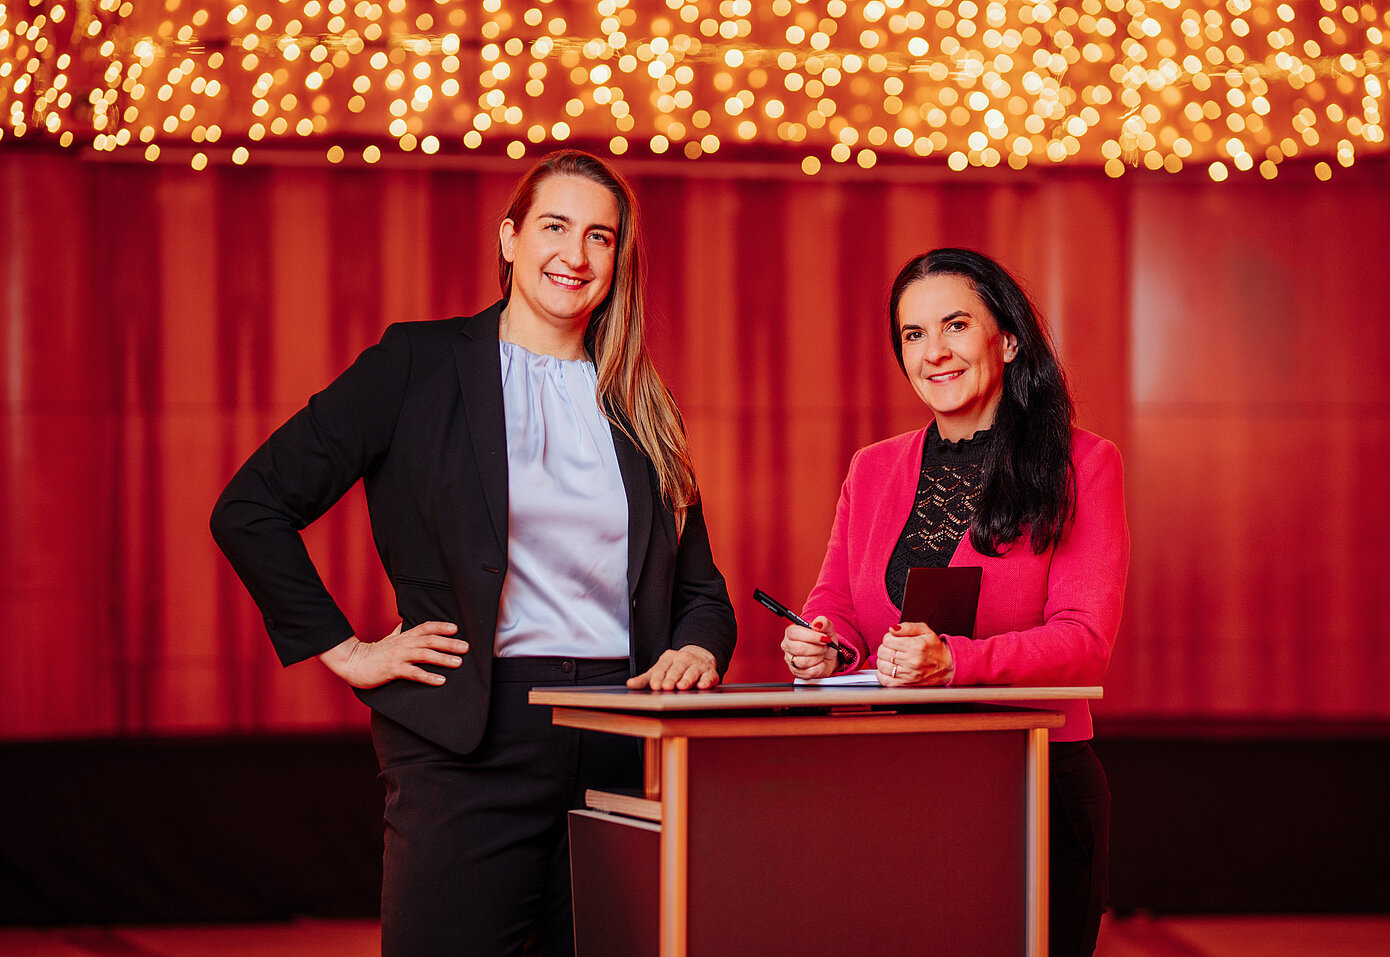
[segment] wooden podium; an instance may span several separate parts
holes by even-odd
[[[923,689],[781,684],[724,686],[704,692],[658,693],[615,687],[532,690],[530,702],[553,707],[555,724],[644,738],[645,795],[590,793],[589,809],[570,813],[578,957],[780,957],[939,955],[946,957],[1045,957],[1047,948],[1048,731],[1064,723],[1060,713],[1008,703],[1101,696],[1100,688],[939,688]]]

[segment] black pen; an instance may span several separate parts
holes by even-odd
[[[813,627],[800,616],[758,588],[755,588],[754,595],[755,600],[777,615],[787,619],[800,626],[815,631]],[[835,639],[818,632],[825,639],[827,644],[838,652],[843,652],[843,648]]]

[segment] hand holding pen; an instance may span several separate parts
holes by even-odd
[[[755,589],[754,598],[774,613],[793,622],[785,630],[781,646],[785,660],[793,675],[799,678],[825,677],[834,672],[845,653],[842,645],[835,639],[833,623],[820,615],[811,624],[759,589]]]

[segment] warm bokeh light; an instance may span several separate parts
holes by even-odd
[[[1390,8],[1345,0],[928,0],[913,5],[902,0],[510,0],[256,0],[211,4],[203,0],[20,0],[0,5],[0,141],[41,141],[105,151],[138,150],[155,160],[164,146],[188,147],[209,158],[314,139],[330,163],[363,155],[364,146],[429,155],[481,150],[517,157],[569,142],[698,159],[725,144],[742,149],[775,147],[816,162],[802,168],[926,158],[951,167],[1101,164],[1107,173],[1208,167],[1271,178],[1289,157],[1319,159],[1319,176],[1387,152],[1385,119]]]

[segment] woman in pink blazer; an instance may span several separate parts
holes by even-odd
[[[792,674],[808,679],[868,666],[885,686],[982,685],[1046,686],[1099,684],[1105,672],[1120,621],[1129,550],[1120,455],[1113,443],[1072,426],[1073,406],[1052,344],[1026,294],[1000,264],[967,249],[937,249],[907,263],[893,285],[889,306],[892,340],[901,369],[933,415],[928,427],[870,445],[855,454],[844,482],[822,568],[803,610],[813,629],[788,626],[781,647]],[[1093,730],[1085,701],[1036,702],[1066,715],[1066,725],[1051,734],[1051,957],[1093,953],[1106,898],[1110,798],[1105,775],[1088,742]],[[899,622],[908,567],[950,565],[983,568],[975,635],[938,634],[921,622]]]

